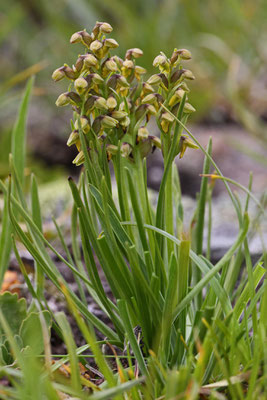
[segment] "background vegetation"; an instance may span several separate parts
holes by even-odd
[[[76,48],[67,43],[71,34],[85,27],[90,32],[96,20],[110,22],[114,29],[114,37],[120,44],[117,54],[123,57],[127,48],[139,47],[145,52],[141,64],[153,75],[152,60],[162,49],[169,57],[174,47],[190,49],[194,56],[188,65],[197,77],[191,88],[190,102],[198,110],[194,122],[219,124],[238,121],[262,148],[266,148],[266,27],[267,7],[265,1],[159,1],[111,1],[61,0],[55,1],[11,0],[0,5],[1,82],[0,87],[0,175],[5,178],[11,168],[12,178],[0,180],[1,201],[0,282],[4,281],[12,250],[25,282],[28,303],[11,293],[0,294],[0,397],[4,399],[88,399],[205,399],[264,400],[267,390],[267,317],[266,254],[264,250],[253,260],[249,247],[253,235],[259,234],[261,223],[266,218],[264,196],[259,200],[251,193],[252,175],[247,188],[223,176],[212,155],[212,139],[205,150],[191,131],[185,127],[185,95],[180,103],[178,117],[172,114],[173,134],[162,130],[161,138],[169,152],[163,152],[164,172],[157,202],[150,198],[146,184],[146,163],[142,158],[142,141],[132,140],[133,153],[123,153],[120,141],[122,129],[112,125],[104,144],[113,145],[111,156],[117,182],[118,199],[114,194],[104,145],[91,129],[84,131],[79,114],[84,112],[84,102],[74,115],[74,125],[86,166],[78,182],[69,178],[69,184],[73,199],[71,215],[53,221],[53,231],[57,236],[55,243],[50,240],[39,201],[39,190],[34,175],[29,179],[25,165],[36,171],[38,179],[49,180],[62,171],[42,169],[36,159],[26,160],[27,150],[25,144],[28,106],[31,102],[28,121],[40,149],[56,155],[64,150],[69,131],[69,114],[60,116],[54,104],[59,93],[66,90],[65,83],[55,86],[51,80],[52,71],[65,61],[71,65],[76,59]],[[223,180],[238,221],[238,233],[226,253],[214,262],[211,252],[213,190],[215,179]],[[181,187],[174,158],[182,149],[182,143],[199,148],[205,156],[201,187],[186,235]],[[21,249],[27,249],[33,260],[33,274],[29,274],[21,257]],[[129,132],[136,138],[139,121],[133,107]],[[62,354],[52,354],[56,346],[51,348],[51,336],[65,344]],[[58,298],[62,312],[48,300],[48,284],[53,287],[53,300]],[[93,117],[102,121],[110,111],[96,110]],[[250,202],[255,202],[258,208],[257,216],[248,215]],[[103,313],[97,315],[90,310],[92,297]],[[234,192],[230,183],[247,193],[242,199]],[[121,94],[116,93],[117,103],[126,106]],[[109,296],[103,285],[103,272],[110,290]],[[79,336],[84,336],[84,347],[76,342]],[[64,277],[67,270],[71,276],[70,282]],[[218,175],[208,175],[214,167]],[[86,378],[87,371],[97,373]],[[49,146],[43,146],[43,135]],[[166,97],[165,108],[171,105]],[[97,369],[91,368],[93,358]],[[36,80],[27,79],[36,74]]]

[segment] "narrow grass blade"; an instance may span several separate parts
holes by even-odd
[[[119,301],[118,299],[118,307],[120,314],[122,320],[123,320],[126,332],[131,346],[141,371],[144,375],[148,376],[148,371],[141,351],[136,339],[134,332],[134,328],[131,323],[129,316],[129,311],[128,313],[127,305],[125,300],[120,299]]]
[[[31,198],[32,214],[33,220],[38,228],[39,228],[40,232],[42,232],[42,221],[40,205],[39,200],[38,188],[36,180],[34,176],[35,175],[32,175],[31,186]],[[38,296],[39,296],[43,297],[44,293],[44,275],[42,270],[40,266],[36,263],[35,262],[36,268],[36,288]]]
[[[169,358],[171,342],[171,336],[172,328],[171,330],[172,322],[172,318],[173,312],[178,300],[177,296],[178,282],[178,269],[177,260],[173,252],[170,261],[168,280],[168,284],[166,292],[166,297],[164,302],[164,306],[162,316],[161,344],[162,348],[162,354],[161,358],[162,358],[164,364],[166,365]]]
[[[139,207],[138,201],[137,199],[136,192],[131,174],[130,173],[129,169],[126,169],[126,173],[128,182],[130,195],[133,208],[133,209],[135,216],[140,237],[143,248],[143,250],[149,252],[149,248],[143,223],[143,219],[141,211]]]
[[[145,382],[145,377],[142,377],[137,379],[126,382],[116,386],[116,387],[108,389],[106,389],[98,393],[96,393],[90,396],[90,400],[107,400],[112,399],[127,392],[132,388],[140,385]]]
[[[253,296],[251,299],[251,285],[248,281],[244,289],[238,299],[235,305],[234,309],[235,321],[239,320],[244,309],[249,301],[253,300]],[[262,265],[262,263],[260,263],[254,268],[253,275],[253,282],[254,288],[253,286],[253,291],[255,291],[259,283],[264,276],[265,272],[265,270]]]
[[[115,386],[115,379],[110,368],[101,352],[96,340],[94,332],[91,327],[90,329],[84,320],[81,316],[75,304],[70,296],[68,291],[66,287],[62,285],[62,290],[66,298],[67,302],[71,312],[74,316],[81,331],[84,337],[91,348],[101,372],[104,376],[108,383],[110,387]]]
[[[205,216],[205,212],[207,195],[208,183],[208,178],[203,176],[201,182],[200,194],[198,199],[196,221],[196,226],[194,234],[195,238],[195,251],[198,255],[202,253],[203,243],[204,224]],[[199,269],[193,267],[193,284],[198,282],[201,278],[201,273]],[[210,167],[210,160],[206,155],[204,162],[203,170],[203,174],[208,174]],[[196,305],[197,309],[201,309],[200,308],[202,301],[201,291],[196,298]],[[210,137],[206,152],[211,156],[212,146],[212,140]]]
[[[4,193],[4,205],[2,215],[2,229],[0,239],[0,287],[2,287],[2,283],[3,281],[4,275],[8,267],[9,263],[10,254],[12,245],[11,238],[12,229],[8,213],[7,195],[8,194]]]
[[[58,312],[55,316],[63,334],[65,344],[66,344],[69,356],[70,365],[71,371],[71,384],[74,390],[78,391],[79,393],[81,390],[81,381],[80,376],[78,359],[76,353],[76,346],[74,341],[69,323],[66,316],[63,312]]]
[[[24,177],[25,160],[26,144],[26,123],[28,107],[32,88],[34,81],[33,77],[29,79],[27,84],[22,102],[20,106],[18,117],[12,133],[12,153],[15,167],[18,172],[18,176],[23,187]]]

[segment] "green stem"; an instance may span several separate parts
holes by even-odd
[[[151,215],[149,207],[147,190],[147,182],[145,182],[144,176],[143,163],[140,152],[136,151],[135,157],[136,163],[135,174],[141,205],[141,210],[143,215],[143,219],[144,223],[148,223],[148,224],[152,223],[151,219]],[[153,232],[148,232],[149,244],[151,254],[154,255],[155,253],[155,236]]]
[[[207,240],[207,244],[206,257],[209,261],[211,257],[211,241],[212,223],[212,189],[210,188],[208,188],[208,225]]]
[[[173,186],[172,172],[172,168],[170,168],[169,173],[167,179],[165,191],[165,217],[166,231],[172,235],[174,235],[173,206],[173,191],[172,184]],[[173,242],[169,241],[167,243],[168,255],[168,259],[170,259],[171,254],[174,250],[174,246]]]
[[[208,181],[207,177],[202,177],[200,193],[198,203],[197,218],[195,234],[195,247],[196,247],[195,251],[198,255],[202,254],[203,244],[204,223],[206,202],[207,197]],[[193,283],[197,284],[201,279],[201,271],[193,265]],[[209,173],[210,165],[210,159],[206,156],[204,161],[203,172],[204,175]],[[202,301],[202,294],[200,291],[196,299],[196,307],[198,311],[201,307]],[[207,153],[211,156],[212,146],[212,140],[210,137],[207,149]]]

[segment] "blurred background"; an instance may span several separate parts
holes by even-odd
[[[44,182],[54,180],[63,175],[76,173],[70,163],[75,155],[73,148],[68,148],[65,143],[70,132],[69,119],[72,111],[56,108],[55,101],[59,94],[66,90],[66,81],[55,84],[51,79],[51,73],[65,62],[72,65],[81,49],[79,45],[70,45],[69,39],[73,32],[86,28],[89,33],[97,20],[109,22],[114,30],[111,36],[119,42],[118,54],[124,56],[126,49],[139,46],[145,53],[139,63],[151,73],[155,73],[152,64],[154,58],[162,49],[169,57],[174,47],[187,48],[192,52],[193,58],[186,66],[192,70],[197,79],[191,85],[190,101],[197,110],[189,126],[204,145],[211,134],[214,138],[214,157],[225,175],[247,184],[250,170],[254,171],[256,192],[262,193],[267,184],[266,172],[267,122],[267,0],[134,0],[9,0],[0,2],[0,47],[1,51],[0,74],[0,178],[8,174],[8,155],[10,147],[10,135],[26,80],[34,73],[36,77],[28,121],[28,168],[37,173],[39,181]],[[198,187],[203,158],[199,151],[186,155],[181,164],[182,185],[186,193],[193,196]],[[161,177],[162,166],[159,158],[155,158],[149,162],[153,169],[149,178],[151,187],[158,187]]]

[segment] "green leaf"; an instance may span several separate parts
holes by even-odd
[[[20,326],[27,315],[27,307],[25,298],[18,299],[18,294],[13,294],[9,292],[6,292],[0,295],[0,309],[4,316],[13,334],[14,335],[19,333]],[[4,332],[0,324],[0,333],[4,333]]]
[[[145,378],[141,376],[141,378],[129,381],[116,386],[116,387],[108,389],[106,389],[98,393],[96,393],[90,396],[90,400],[107,400],[115,398],[115,396],[118,396],[126,392],[132,388],[144,382]]]
[[[7,196],[8,195],[4,194],[4,204],[2,216],[2,229],[0,239],[0,286],[2,286],[4,275],[8,267],[9,263],[9,259],[12,245],[11,242],[11,235],[12,229],[8,213]]]
[[[23,187],[24,177],[25,160],[26,146],[26,124],[28,107],[32,88],[33,86],[34,79],[35,78],[31,77],[28,82],[25,91],[24,96],[21,103],[18,116],[12,133],[12,143],[11,147],[12,151],[12,154],[14,161],[15,168],[18,174],[19,179]]]
[[[14,163],[15,168],[18,172],[18,174],[21,184],[23,184],[24,179],[25,157],[26,128],[25,130],[26,123],[27,113],[29,101],[34,79],[32,77],[28,82],[25,91],[20,107],[16,122],[12,134],[12,142],[11,147]],[[1,288],[4,275],[8,267],[10,254],[12,245],[11,240],[12,227],[8,215],[8,209],[6,201],[8,196],[4,195],[4,206],[2,224],[2,230],[0,240],[0,286]]]
[[[237,301],[234,308],[234,321],[240,320],[239,319],[244,309],[244,307],[246,307],[248,302],[252,300],[250,296],[251,295],[251,291],[250,282],[247,282],[247,283],[245,287]],[[254,268],[253,275],[254,291],[257,287],[259,283],[263,277],[266,271],[265,270],[261,263],[260,263]]]
[[[76,347],[72,334],[71,328],[66,316],[63,312],[60,312],[56,314],[56,319],[62,331],[64,339],[65,342],[67,347],[70,359],[71,375],[71,381],[72,385],[75,390],[80,391],[81,389],[81,382],[79,369],[79,365],[76,352]]]
[[[43,338],[42,327],[40,319],[40,313],[31,312],[27,317],[22,323],[19,333],[22,339],[23,343],[23,347],[29,346],[31,350],[34,355],[40,355],[44,350],[44,343]],[[50,314],[47,310],[42,312],[44,318],[46,322],[47,328],[50,329],[52,323]]]
[[[120,314],[122,320],[123,320],[126,332],[131,346],[137,361],[142,374],[147,375],[148,375],[148,371],[140,348],[137,342],[137,340],[134,333],[134,328],[131,323],[129,316],[129,314],[126,301],[119,298],[118,303],[118,307]]]

